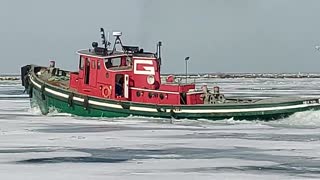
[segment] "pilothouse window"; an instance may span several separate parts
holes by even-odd
[[[85,58],[81,56],[80,58],[79,67],[80,70],[83,70],[84,66],[84,64]]]
[[[121,64],[121,57],[117,57],[119,58],[114,58],[112,59],[112,63],[113,67],[119,67]]]
[[[119,67],[121,64],[121,57],[117,57],[119,58],[110,58],[105,60],[105,64],[106,68]]]
[[[90,59],[89,58],[85,58],[85,84],[89,84],[90,78]]]
[[[131,65],[131,57],[125,56],[121,56],[123,57],[118,57],[105,59],[105,67],[108,69],[112,68],[113,69],[120,68],[121,66],[121,69],[130,67]]]

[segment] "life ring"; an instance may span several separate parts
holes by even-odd
[[[110,87],[108,86],[104,86],[101,91],[102,91],[102,96],[106,98],[110,98],[112,92],[111,91],[111,85]]]

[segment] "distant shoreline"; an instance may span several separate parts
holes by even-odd
[[[18,76],[6,75],[0,75],[0,81],[11,81],[20,80],[21,79],[20,76],[16,75]]]
[[[188,74],[188,78],[275,78],[279,79],[284,78],[320,78],[320,73],[204,73],[200,74]],[[187,75],[183,74],[172,74],[176,77],[186,78],[184,77]],[[164,77],[169,75],[171,74],[163,74]]]
[[[290,78],[294,79],[311,78],[320,78],[320,73],[204,73],[202,74],[188,74],[188,78],[216,78],[223,79],[244,78],[272,78],[277,79]],[[8,80],[10,81],[19,80],[21,79],[20,75],[0,75],[0,81],[4,81]],[[173,75],[177,78],[184,78],[187,76],[184,74],[180,74],[182,73],[176,74],[170,74],[166,73],[162,75],[162,77],[166,77],[170,75]]]

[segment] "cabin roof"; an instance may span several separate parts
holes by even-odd
[[[146,57],[151,58],[155,57],[155,54],[153,53],[148,52],[138,53],[125,53],[121,51],[117,51],[113,52],[109,50],[108,53],[112,53],[112,54],[107,55],[103,55],[95,53],[93,49],[82,49],[77,51],[77,54],[81,55],[85,55],[93,57],[104,58],[109,58],[122,56],[127,55],[125,56],[129,56]]]

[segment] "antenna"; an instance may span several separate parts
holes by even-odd
[[[185,56],[185,64],[186,78],[186,83],[187,85],[188,75],[188,66],[187,65],[190,58],[188,55],[186,58]]]
[[[159,69],[162,63],[161,60],[161,49],[162,43],[160,40],[157,44],[156,49],[156,55],[158,59],[159,65]]]
[[[107,46],[110,46],[111,45],[110,40],[110,32],[108,32],[107,36],[108,34],[107,42]]]
[[[102,43],[105,47],[105,49],[107,49],[107,45],[105,37],[105,33],[103,28],[100,28],[101,37],[102,41]]]

